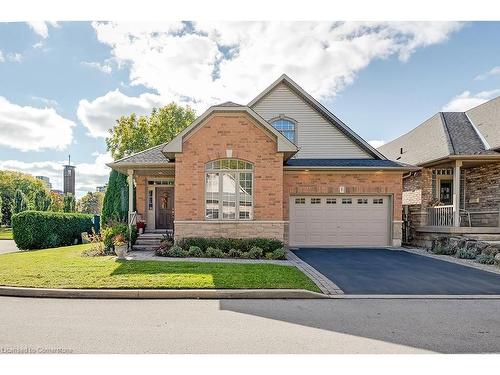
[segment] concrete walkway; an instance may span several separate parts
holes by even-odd
[[[13,252],[19,251],[14,241],[12,240],[0,240],[0,254],[8,253]]]

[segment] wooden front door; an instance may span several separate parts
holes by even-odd
[[[155,213],[156,229],[173,229],[173,224],[174,214],[173,210],[174,204],[174,189],[171,187],[156,186],[156,191],[155,204],[156,208]]]

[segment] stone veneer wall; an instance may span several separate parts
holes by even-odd
[[[477,167],[466,169],[465,181],[466,185],[465,190],[465,208],[469,211],[498,211],[500,204],[500,163],[487,164]],[[499,216],[496,212],[491,214],[471,215],[472,226],[499,226]]]
[[[186,237],[210,237],[245,238],[265,237],[277,239],[286,242],[284,235],[285,231],[285,222],[260,221],[236,222],[215,222],[205,221],[199,222],[181,221],[183,222],[175,221],[175,238],[178,239]]]
[[[391,195],[393,202],[393,212],[392,235],[393,245],[398,246],[401,241],[402,229],[401,225],[402,213],[402,172],[372,172],[358,171],[354,172],[324,171],[293,171],[287,170],[284,174],[283,203],[283,219],[289,221],[289,206],[290,196],[299,195],[341,195],[338,190],[341,186],[345,187],[345,195],[360,194],[370,194]]]
[[[283,154],[277,152],[276,140],[250,117],[242,112],[237,114],[216,114],[212,116],[184,141],[183,152],[176,155],[175,184],[175,239],[187,236],[261,237],[276,238],[284,241],[283,204]],[[227,222],[205,221],[205,163],[214,160],[227,158],[227,150],[231,150],[233,159],[240,159],[253,163],[254,171],[253,221]]]

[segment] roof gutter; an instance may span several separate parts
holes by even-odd
[[[490,161],[500,160],[500,154],[496,155],[490,155],[450,155],[422,163],[417,164],[417,166],[424,167],[430,166],[441,163],[445,161],[461,160],[466,161],[468,160],[475,161],[479,160]]]
[[[421,169],[421,167],[411,166],[405,167],[407,166],[393,167],[363,167],[341,166],[284,166],[282,170],[301,170],[306,171],[311,170],[334,171],[339,170],[344,171],[348,170],[359,171],[416,171]]]

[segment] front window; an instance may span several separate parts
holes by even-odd
[[[289,120],[285,119],[279,119],[277,120],[272,122],[272,126],[289,140],[294,143],[295,143],[295,123]]]
[[[205,169],[205,193],[206,205],[205,218],[209,220],[251,220],[253,217],[253,164],[244,161],[233,159],[222,159],[207,163]]]

